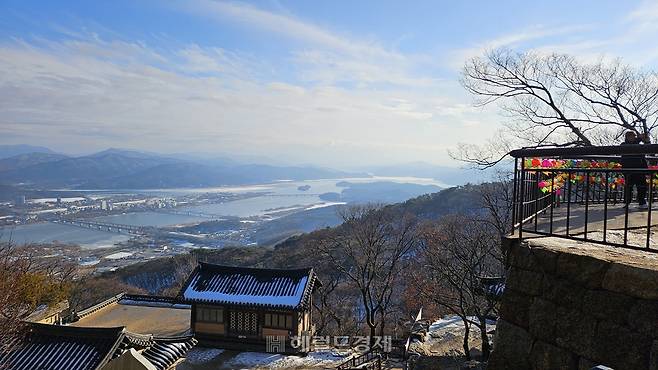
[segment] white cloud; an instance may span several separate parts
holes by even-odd
[[[300,40],[315,45],[324,47],[354,55],[364,55],[392,59],[405,59],[404,55],[385,49],[375,42],[356,41],[347,37],[340,36],[314,24],[303,21],[290,15],[280,13],[270,12],[245,3],[208,0],[193,0],[184,4],[185,8],[199,15],[214,17],[223,21],[230,21],[248,25],[269,32],[280,34],[286,37]]]
[[[475,43],[474,45],[454,50],[449,53],[445,61],[446,64],[456,70],[461,69],[464,65],[465,61],[474,57],[481,56],[488,50],[504,47],[515,49],[514,48],[528,47],[527,45],[533,43],[535,44],[552,40],[559,36],[578,34],[592,29],[593,25],[577,25],[573,26],[557,25],[536,25],[534,26],[520,29],[512,32],[508,32],[493,38]]]
[[[658,18],[658,3],[654,1],[646,0],[639,5],[625,16],[624,20],[629,23],[640,23],[642,24],[651,22],[655,22]]]
[[[336,166],[348,164],[357,158],[364,163],[425,159],[432,162],[447,163],[446,148],[467,137],[459,120],[444,115],[441,111],[462,110],[461,103],[453,99],[408,88],[346,88],[331,84],[301,85],[282,80],[260,80],[255,77],[251,59],[217,48],[205,48],[198,45],[185,45],[169,54],[156,51],[144,44],[107,41],[100,39],[84,41],[12,42],[0,46],[0,135],[15,141],[32,141],[66,151],[94,150],[110,146],[130,147],[164,152],[199,151],[267,155],[298,163],[312,162]],[[466,118],[480,119],[465,110]],[[379,80],[368,76],[360,76],[365,81]]]
[[[314,24],[299,19],[291,15],[267,11],[245,3],[207,0],[197,0],[185,3],[184,8],[188,11],[223,22],[231,22],[242,26],[250,30],[254,29],[283,37],[287,39],[300,41],[303,46],[290,52],[292,59],[300,70],[300,78],[306,81],[324,84],[332,84],[344,82],[352,83],[357,87],[378,83],[422,87],[428,87],[437,82],[435,78],[418,75],[416,71],[421,67],[427,68],[432,58],[425,55],[412,55],[401,53],[392,48],[386,48],[379,42],[372,40],[368,41],[347,35],[340,34]]]

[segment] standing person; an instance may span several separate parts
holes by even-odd
[[[625,203],[627,208],[632,200],[632,189],[634,185],[637,189],[638,199],[638,209],[648,209],[646,198],[647,187],[646,186],[646,174],[634,172],[624,172],[625,184]],[[647,169],[648,165],[644,154],[629,154],[627,155],[621,155],[621,161],[622,169]],[[649,144],[650,140],[648,134],[640,134],[639,136],[633,131],[629,131],[625,133],[625,141],[619,145],[636,145],[642,143]]]

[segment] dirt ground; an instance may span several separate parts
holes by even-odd
[[[418,354],[421,356],[414,356],[409,360],[410,364],[410,369],[417,370],[458,370],[462,369],[466,361],[463,346],[463,338],[464,328],[461,320],[455,317],[448,317],[437,321],[430,326],[425,341],[418,341],[411,344],[410,351]],[[472,327],[469,337],[469,341],[471,358],[476,360],[480,358],[481,354],[481,342],[479,329]],[[474,363],[472,369],[485,368]],[[491,329],[495,328],[495,325],[490,325]]]
[[[125,305],[115,303],[96,312],[72,324],[72,326],[87,327],[111,327],[126,326],[127,330],[139,334],[152,334],[158,336],[173,336],[183,334],[190,330],[190,324],[191,310],[178,308],[148,307],[143,306]]]

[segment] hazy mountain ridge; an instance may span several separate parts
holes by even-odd
[[[495,170],[486,171],[475,169],[441,166],[423,162],[412,162],[408,163],[366,167],[362,169],[377,176],[413,177],[432,178],[450,186],[460,185],[470,182],[474,182],[474,179],[487,179]]]
[[[57,154],[49,148],[39,146],[35,146],[23,144],[19,144],[17,145],[0,145],[0,159],[12,157],[19,155],[33,153],[38,153]]]
[[[112,189],[135,189],[185,187],[199,187],[261,183],[279,180],[303,180],[368,176],[363,173],[353,173],[317,167],[297,166],[277,166],[258,164],[234,165],[206,164],[149,153],[111,148],[101,152],[79,157],[68,157],[52,155],[48,157],[42,153],[32,153],[8,158],[0,163],[1,182],[7,184],[22,184],[45,187],[49,186],[66,187],[81,189],[105,188]]]
[[[79,188],[141,189],[152,188],[191,187],[206,187],[224,185],[254,184],[282,180],[307,180],[361,176],[368,175],[309,167],[280,167],[265,165],[246,165],[230,167],[213,166],[189,162],[160,164],[137,173],[97,181],[92,181],[82,184]]]
[[[0,159],[0,172],[15,170],[28,167],[39,164],[53,162],[67,158],[67,156],[60,154],[36,152],[20,154],[7,158]]]
[[[2,174],[3,181],[13,183],[24,183],[42,186],[74,186],[94,179],[97,181],[130,174],[135,174],[140,171],[171,161],[171,159],[155,157],[136,158],[113,152],[99,153],[95,155],[71,158],[65,158],[57,161],[37,164],[23,168],[7,171]]]

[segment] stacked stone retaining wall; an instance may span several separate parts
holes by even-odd
[[[502,299],[493,352],[488,366],[489,370],[538,369],[560,369],[571,370],[590,369],[597,365],[604,365],[617,370],[658,370],[658,254],[615,249],[599,245],[556,238],[539,238],[522,241],[515,239],[508,239],[508,272],[505,292]]]

